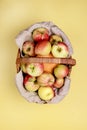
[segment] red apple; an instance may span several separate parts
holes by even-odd
[[[41,86],[52,86],[53,85],[55,80],[54,76],[50,73],[45,72],[41,74],[37,79],[38,84]]]
[[[63,58],[64,58],[68,57],[69,53],[68,47],[65,43],[61,42],[60,43],[54,44],[52,47],[52,53],[54,57]]]
[[[35,29],[32,34],[32,36],[34,40],[34,41],[39,42],[37,41],[48,40],[49,38],[49,31],[45,28],[42,27]]]
[[[60,64],[60,65],[57,66],[54,70],[54,74],[56,78],[63,78],[67,76],[69,72],[69,68],[65,65]]]
[[[39,84],[37,84],[36,79],[36,78],[29,75],[27,75],[26,77],[25,75],[24,81],[24,85],[26,89],[27,90],[31,92],[31,91],[34,92],[32,91],[37,91],[39,87]]]
[[[22,50],[24,54],[30,56],[34,56],[34,43],[30,41],[26,41],[26,43],[25,41],[22,47]]]
[[[46,101],[51,100],[54,96],[54,92],[52,88],[53,87],[47,86],[41,86],[38,90],[38,94],[41,99]]]
[[[49,54],[51,50],[51,46],[50,42],[45,40],[45,41],[38,42],[35,47],[35,54],[40,55],[44,56],[42,55],[48,55]]]
[[[63,40],[61,36],[54,34],[50,36],[50,43],[53,44],[57,44],[58,42],[62,42]]]
[[[64,84],[64,78],[57,78],[54,84],[54,87],[57,88],[61,88]]]
[[[27,65],[26,70],[29,75],[37,77],[35,76],[39,76],[43,73],[44,69],[44,68],[42,63],[31,63]]]

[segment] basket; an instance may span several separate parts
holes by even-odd
[[[67,94],[70,87],[70,77],[71,71],[73,66],[76,65],[76,60],[72,58],[72,56],[73,50],[69,41],[66,35],[56,26],[53,23],[49,22],[41,22],[43,23],[38,23],[32,26],[25,30],[21,33],[20,33],[16,39],[17,44],[19,49],[18,50],[16,60],[16,68],[17,72],[16,77],[16,85],[21,95],[27,100],[32,103],[46,104],[49,103],[47,104],[57,103],[63,99]],[[21,69],[21,65],[24,64],[28,64],[31,63],[48,63],[52,64],[50,63],[62,64],[67,65],[69,69],[69,72],[65,80],[63,87],[59,89],[59,91],[57,95],[56,91],[55,89],[56,96],[54,96],[54,98],[49,101],[45,101],[41,99],[40,98],[37,93],[38,92],[30,92],[25,89],[23,85],[23,73]],[[22,43],[27,40],[28,40],[27,35],[31,37],[31,33],[35,28],[40,27],[38,26],[45,27],[50,31],[50,27],[53,33],[57,32],[57,34],[60,33],[63,37],[64,38],[66,43],[69,48],[70,56],[66,58],[62,58],[48,57],[26,57],[22,56]]]

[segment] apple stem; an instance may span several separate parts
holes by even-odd
[[[27,47],[27,51],[30,51],[31,50],[30,46],[28,49]]]
[[[54,38],[52,41],[52,44],[56,44],[57,42]]]
[[[32,71],[33,72],[34,71],[34,67],[32,65],[30,68]]]
[[[58,48],[58,50],[60,53],[62,49],[60,48]]]

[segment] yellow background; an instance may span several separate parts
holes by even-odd
[[[87,130],[87,56],[87,4],[87,0],[0,0],[0,130],[56,130]],[[53,105],[44,105],[32,104],[28,102],[21,96],[16,87],[15,82],[15,75],[16,73],[15,62],[17,51],[17,47],[15,43],[15,36],[22,30],[26,28],[32,24],[36,22],[40,22],[42,21],[52,21],[62,29],[68,36],[72,44],[74,51],[73,58],[77,59],[77,65],[72,69],[70,90],[68,94],[59,104]]]

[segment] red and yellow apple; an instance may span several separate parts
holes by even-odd
[[[52,86],[53,85],[55,80],[54,76],[50,73],[45,72],[43,73],[38,77],[37,76],[37,81],[40,86]]]
[[[26,66],[26,70],[29,75],[34,76],[34,77],[39,76],[43,73],[44,69],[43,64],[41,63],[31,63]]]
[[[25,87],[27,91],[34,92],[32,91],[37,91],[40,86],[39,85],[38,83],[37,85],[36,78],[29,75],[26,75],[24,79],[24,83],[23,81],[24,85],[24,87]]]
[[[65,43],[61,42],[56,44],[55,43],[52,47],[52,50],[51,50],[54,57],[63,58],[64,58],[68,57],[69,53],[68,47]]]
[[[64,84],[64,78],[57,78],[54,84],[54,87],[57,88],[61,88]]]
[[[30,77],[31,79],[31,76],[27,74],[24,78],[23,81],[24,86],[26,83],[26,81],[27,83]]]
[[[32,33],[32,38],[33,36],[34,41],[39,42],[37,41],[48,40],[49,38],[49,33],[48,29],[41,27],[40,28],[36,28]]]
[[[38,55],[43,55],[41,56],[45,55],[48,55],[50,53],[51,49],[51,43],[49,41],[43,40],[45,41],[41,41],[36,44],[35,49],[35,54]]]
[[[60,64],[58,65],[57,66],[54,70],[54,74],[56,78],[63,78],[67,76],[69,72],[69,70],[68,66]]]
[[[34,56],[34,44],[35,46],[34,42],[28,41],[24,42],[24,43],[22,47],[22,50],[24,54],[30,56]]]
[[[58,42],[62,42],[63,40],[61,36],[54,34],[50,36],[50,40],[49,40],[51,44],[57,44]]]
[[[41,86],[38,90],[38,94],[41,99],[47,101],[51,100],[54,96],[54,92],[52,88],[53,87],[47,86]]]

